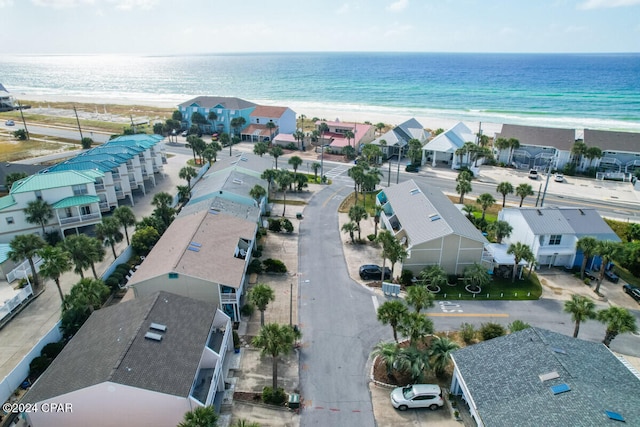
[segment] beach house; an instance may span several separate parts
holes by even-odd
[[[484,247],[488,242],[482,234],[455,206],[442,192],[427,185],[416,183],[413,179],[387,188],[377,194],[375,202],[383,208],[380,217],[381,227],[390,231],[406,248],[408,255],[402,262],[402,269],[411,270],[416,277],[422,269],[430,265],[439,265],[449,274],[462,274],[465,268],[476,263],[485,263],[488,269],[491,265],[491,260],[485,257]]]
[[[269,106],[265,106],[257,105],[254,110],[250,113],[250,123],[240,134],[241,140],[254,142],[265,141],[273,141],[277,143],[274,139],[277,135],[286,134],[291,135],[296,129],[296,113],[287,107]]]
[[[388,159],[393,156],[406,155],[408,142],[412,139],[417,139],[423,144],[429,139],[430,134],[416,119],[412,118],[404,122],[374,139],[371,143],[380,146],[383,153],[383,159]]]
[[[249,101],[234,97],[203,96],[199,96],[178,105],[178,109],[182,115],[182,125],[183,129],[189,129],[193,125],[199,126],[202,133],[226,133],[230,134],[237,131],[239,135],[251,122],[251,114],[257,105]],[[233,129],[232,120],[241,118],[244,119],[244,125],[237,129]],[[196,121],[192,120],[197,112]]]
[[[609,240],[619,242],[619,238],[608,225],[593,208],[551,207],[530,208],[525,207],[503,208],[498,215],[498,219],[508,222],[513,228],[511,235],[502,239],[505,245],[518,242],[522,243],[530,247],[539,266],[543,267],[564,266],[569,267],[582,265],[582,254],[576,248],[576,243],[581,237],[591,236],[599,240]]]
[[[599,147],[602,151],[602,157],[586,160],[589,166],[597,167],[598,172],[604,173],[603,177],[621,179],[626,179],[629,174],[633,175],[640,167],[640,133],[584,129],[584,142],[587,147]]]
[[[629,425],[640,425],[640,380],[637,373],[632,372],[630,365],[599,342],[590,342],[535,327],[475,344],[453,352],[451,357],[454,365],[450,391],[462,401],[477,426],[507,427],[516,426],[530,427],[547,426],[603,426],[624,424]]]
[[[422,165],[430,163],[432,167],[441,166],[445,166],[455,170],[459,169],[464,166],[468,166],[470,162],[469,152],[462,155],[457,154],[466,142],[476,143],[476,136],[464,123],[460,122],[436,136],[423,146]]]
[[[328,145],[328,149],[331,153],[338,154],[342,154],[343,147],[352,146],[357,152],[362,144],[368,143],[374,140],[375,134],[375,129],[372,125],[349,122],[342,122],[338,120],[334,121],[326,121],[318,120],[315,124],[317,130],[320,131],[322,123],[326,124],[327,130],[321,132],[319,144]]]
[[[16,104],[14,98],[8,90],[0,83],[0,112],[9,111],[16,109]]]
[[[232,329],[230,319],[211,304],[166,292],[156,293],[95,311],[22,399],[22,403],[36,404],[43,410],[24,413],[29,426],[64,427],[144,425],[174,427],[182,421],[185,413],[201,406],[210,405],[220,407],[225,384],[223,364],[232,345]]]

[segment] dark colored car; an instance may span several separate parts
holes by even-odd
[[[359,274],[361,279],[365,280],[374,279],[380,279],[382,274],[382,270],[380,266],[376,265],[362,265],[359,270]],[[387,267],[385,267],[384,277],[385,281],[391,279],[391,270]]]
[[[612,271],[614,270],[606,270],[604,274],[606,279],[614,283],[618,283],[619,279],[619,277]]]
[[[628,284],[624,284],[626,285],[623,285],[623,290],[633,298],[639,303],[640,303],[640,289],[636,287],[632,286]]]
[[[589,270],[585,270],[584,275],[585,277],[590,279],[592,281],[596,280],[597,276],[592,272]]]

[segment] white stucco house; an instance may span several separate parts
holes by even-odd
[[[95,311],[72,339],[25,395],[22,402],[37,403],[39,408],[52,408],[51,404],[65,404],[63,412],[32,412],[24,414],[28,425],[35,427],[77,427],[94,426],[117,427],[126,425],[175,427],[183,418],[185,413],[201,406],[209,405],[218,406],[222,398],[225,379],[223,365],[228,352],[233,347],[231,320],[211,304],[166,292],[157,293]]]
[[[454,153],[463,146],[467,142],[476,143],[476,136],[464,123],[460,122],[447,130],[436,136],[423,147],[422,165],[430,163],[434,168],[437,164],[450,165],[451,169],[459,169],[464,166],[468,166],[469,160],[468,155],[461,158]]]
[[[536,258],[537,263],[541,267],[563,266],[570,267],[581,264],[582,257],[576,250],[576,243],[580,237],[592,236],[598,240],[604,240],[621,241],[594,208],[548,207],[524,207],[516,208],[503,208],[498,215],[498,219],[508,222],[513,228],[511,235],[503,239],[505,245],[520,242],[529,246]]]
[[[417,276],[422,269],[430,265],[440,265],[449,274],[462,274],[467,266],[486,261],[486,267],[490,267],[490,259],[483,259],[485,246],[488,242],[482,234],[455,206],[444,194],[437,189],[409,180],[387,188],[378,193],[376,203],[382,206],[380,220],[383,228],[391,231],[397,239],[405,245],[409,254],[402,264],[402,269],[410,270]]]

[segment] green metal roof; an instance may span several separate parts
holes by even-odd
[[[82,195],[80,196],[76,196],[68,197],[57,202],[53,206],[54,209],[58,209],[70,207],[75,206],[85,205],[93,203],[98,203],[100,199],[98,196],[88,195]]]
[[[8,196],[0,197],[0,210],[4,209],[11,206],[15,205],[16,203],[12,195],[6,195]]]
[[[14,183],[10,192],[12,194],[28,192],[52,188],[64,187],[95,182],[95,178],[78,171],[62,171],[60,172],[51,172],[43,174],[35,174]]]
[[[12,250],[11,249],[10,244],[0,244],[0,264],[1,264],[9,259],[8,253]]]

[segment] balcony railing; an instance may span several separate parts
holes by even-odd
[[[221,296],[221,304],[227,304],[238,303],[236,293],[222,293]]]
[[[95,213],[96,214],[91,214],[61,218],[60,219],[60,224],[62,225],[66,225],[74,223],[85,222],[99,219],[101,218],[101,214]]]
[[[106,202],[99,202],[99,207],[102,212],[107,211],[109,210],[109,206],[108,202],[104,201]]]
[[[103,190],[105,189],[105,185],[102,183],[98,184],[97,182],[95,185],[96,192],[97,191]]]

